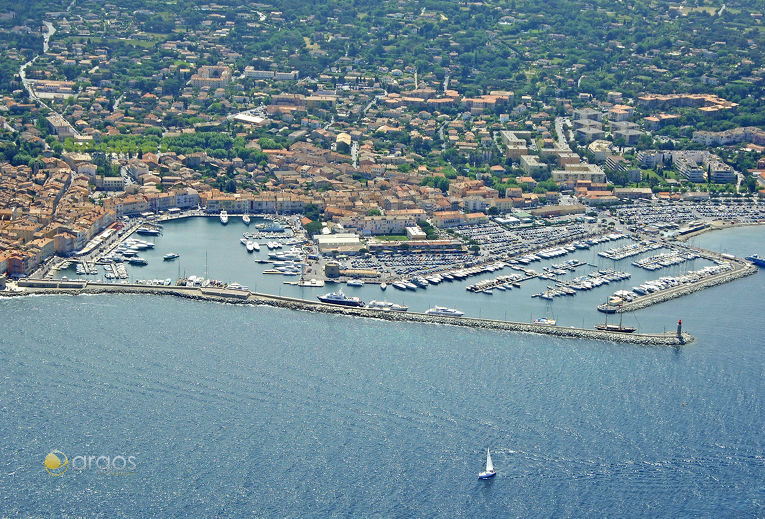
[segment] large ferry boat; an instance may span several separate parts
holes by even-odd
[[[337,292],[331,292],[317,297],[321,302],[346,306],[359,307],[363,306],[363,301],[358,297],[352,297],[346,296],[340,288]]]
[[[761,257],[760,258],[758,254],[753,254],[751,255],[746,257],[745,259],[760,267],[765,267],[765,258]]]

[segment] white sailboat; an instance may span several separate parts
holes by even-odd
[[[486,466],[485,471],[479,473],[478,478],[481,479],[490,479],[496,475],[493,465],[490,453],[487,447],[487,453]]]

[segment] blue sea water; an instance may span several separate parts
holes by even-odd
[[[698,341],[683,348],[649,347],[350,318],[261,307],[242,307],[157,297],[123,296],[39,297],[1,300],[0,373],[0,517],[479,517],[761,517],[765,515],[764,378],[762,316],[763,272],[753,276],[636,312],[641,328],[670,327],[679,316]],[[694,239],[695,244],[740,255],[763,251],[765,227],[710,233]],[[134,471],[77,470],[73,463],[77,456],[134,456]],[[60,478],[47,474],[42,461],[54,448],[66,454],[73,464]],[[477,481],[489,446],[499,476],[489,481]],[[463,288],[454,288],[454,298],[465,297]]]

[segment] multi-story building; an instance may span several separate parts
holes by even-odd
[[[595,183],[606,183],[606,174],[600,167],[594,164],[581,163],[579,164],[570,164],[565,166],[565,170],[552,170],[552,178],[555,182],[574,183],[577,181],[589,181]]]

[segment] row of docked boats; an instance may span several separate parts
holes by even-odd
[[[649,251],[658,249],[663,247],[663,244],[650,240],[630,244],[598,252],[598,256],[614,260],[620,260]]]
[[[416,290],[419,288],[425,288],[430,285],[436,285],[444,281],[450,281],[463,280],[469,277],[489,272],[494,272],[508,266],[503,261],[489,264],[474,266],[447,272],[441,272],[434,274],[420,276],[416,276],[410,279],[403,279],[390,283],[395,288],[401,290]]]
[[[700,257],[697,253],[690,251],[674,251],[666,253],[661,253],[637,260],[632,262],[632,265],[643,269],[653,271],[672,266],[697,259]]]
[[[275,233],[278,232],[284,232],[287,228],[278,222],[272,221],[267,222],[256,224],[256,228],[262,231]],[[229,221],[229,216],[226,210],[222,210],[219,214],[219,217],[221,224],[226,225]],[[251,217],[246,213],[242,215],[242,221],[245,225],[249,226],[251,222]]]
[[[547,286],[547,290],[532,295],[531,297],[537,297],[547,300],[551,300],[556,297],[563,296],[571,296],[575,295],[577,291],[586,291],[609,283],[622,281],[630,278],[631,274],[627,272],[610,269],[602,269],[604,270],[594,271],[585,276],[580,276],[568,281],[559,281],[553,286]]]
[[[128,275],[127,270],[124,264],[116,263],[112,263],[110,264],[105,264],[104,266],[106,279],[127,279]]]
[[[409,310],[407,306],[385,301],[379,301],[373,300],[365,305],[361,298],[356,296],[349,296],[343,293],[342,289],[338,289],[337,291],[317,296],[318,300],[324,303],[343,306],[356,307],[360,307],[387,312],[405,312]],[[438,316],[459,317],[465,314],[458,310],[441,306],[435,306],[423,312],[428,315]]]
[[[132,265],[141,266],[149,264],[147,260],[139,256],[139,252],[156,247],[154,243],[134,238],[128,238],[117,246],[114,250],[102,257],[100,261],[119,263],[126,262]]]
[[[476,293],[484,293],[491,294],[493,290],[505,291],[514,288],[521,288],[520,281],[525,280],[524,276],[517,274],[511,274],[509,275],[502,275],[492,279],[483,280],[467,286],[465,290]]]
[[[251,239],[241,238],[240,240],[241,244],[245,246],[248,253],[252,253],[258,251],[260,251],[261,247],[257,242]]]
[[[693,284],[711,276],[722,274],[733,270],[733,265],[728,262],[720,262],[720,263],[704,267],[698,270],[688,272],[679,276],[664,276],[654,280],[647,281],[629,290],[621,290],[614,292],[614,294],[608,298],[607,302],[597,307],[599,311],[606,313],[615,313],[621,305],[631,302],[640,297],[678,287],[684,285]]]
[[[98,271],[97,267],[93,264],[86,262],[76,263],[76,271],[78,275],[97,275]]]

